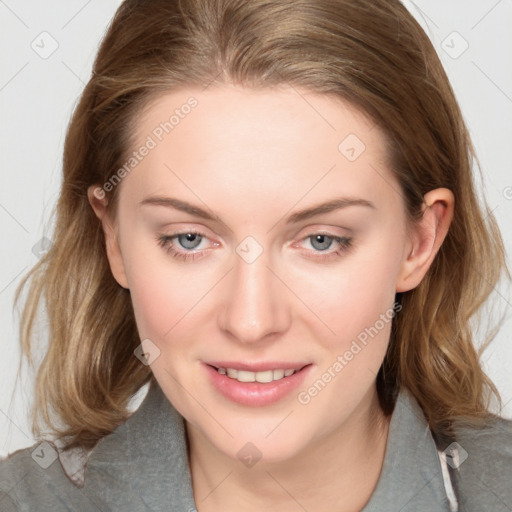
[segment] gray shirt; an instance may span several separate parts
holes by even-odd
[[[0,461],[0,511],[123,511],[167,511],[196,512],[188,461],[184,420],[167,399],[158,385],[152,384],[140,407],[111,434],[103,438],[83,460],[84,466],[70,475],[69,463],[59,457],[57,448],[48,442],[38,443],[29,448],[21,449]],[[458,432],[457,441],[445,450],[447,457],[438,450],[421,408],[411,394],[404,387],[399,394],[391,420],[383,468],[375,490],[362,512],[512,512],[512,421],[500,418],[488,429],[466,429]]]

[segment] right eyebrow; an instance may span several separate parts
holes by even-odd
[[[161,197],[157,196],[155,197],[149,197],[138,203],[141,205],[151,205],[169,207],[207,220],[219,220],[207,211],[199,207],[178,199],[169,197]]]

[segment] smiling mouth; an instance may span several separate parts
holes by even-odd
[[[294,369],[290,368],[272,369],[254,372],[252,371],[226,367],[218,367],[211,365],[209,365],[219,373],[239,382],[246,383],[256,382],[263,383],[269,383],[281,380],[294,374],[299,372],[304,368],[310,365],[305,365]]]
[[[294,389],[301,385],[313,369],[315,363],[277,360],[273,361],[263,361],[217,360],[219,361],[201,362],[212,385],[219,393],[232,402],[245,406],[256,407],[268,406],[278,402],[291,394]]]

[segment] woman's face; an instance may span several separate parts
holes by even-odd
[[[110,239],[109,254],[112,270],[119,283],[130,290],[139,332],[153,372],[165,394],[198,434],[225,455],[235,458],[249,450],[269,461],[286,460],[360,421],[375,401],[375,380],[388,346],[396,293],[416,286],[408,261],[413,245],[406,233],[406,216],[398,182],[386,165],[386,143],[378,127],[342,101],[292,88],[253,90],[224,86],[174,92],[157,99],[138,121],[134,160],[128,162],[120,186],[115,242]],[[232,367],[229,377],[213,367]],[[284,370],[301,370],[285,378]]]

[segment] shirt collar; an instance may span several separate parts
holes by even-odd
[[[163,505],[168,510],[181,510],[185,512],[195,510],[187,452],[185,426],[183,418],[170,403],[157,383],[152,382],[146,396],[137,411],[111,434],[102,439],[92,451],[85,469],[85,483],[83,491],[95,504],[99,495],[103,496],[104,504],[116,510],[162,510]]]
[[[384,510],[393,510],[402,511],[409,510],[450,512],[449,504],[447,499],[441,466],[436,445],[423,412],[413,395],[404,387],[399,392],[391,420],[383,465],[377,485],[367,505],[363,508],[362,512],[380,512]]]
[[[111,434],[103,438],[92,451],[86,465],[83,492],[97,503],[98,495],[104,496],[105,504],[112,504],[118,508],[123,504],[130,509],[144,506],[151,510],[158,509],[164,505],[173,510],[196,510],[193,494],[188,460],[184,419],[170,403],[157,383],[152,382],[140,407],[131,417]],[[383,466],[376,488],[362,512],[380,512],[384,510],[449,511],[438,452],[423,412],[412,394],[403,387],[399,393],[391,419]]]

